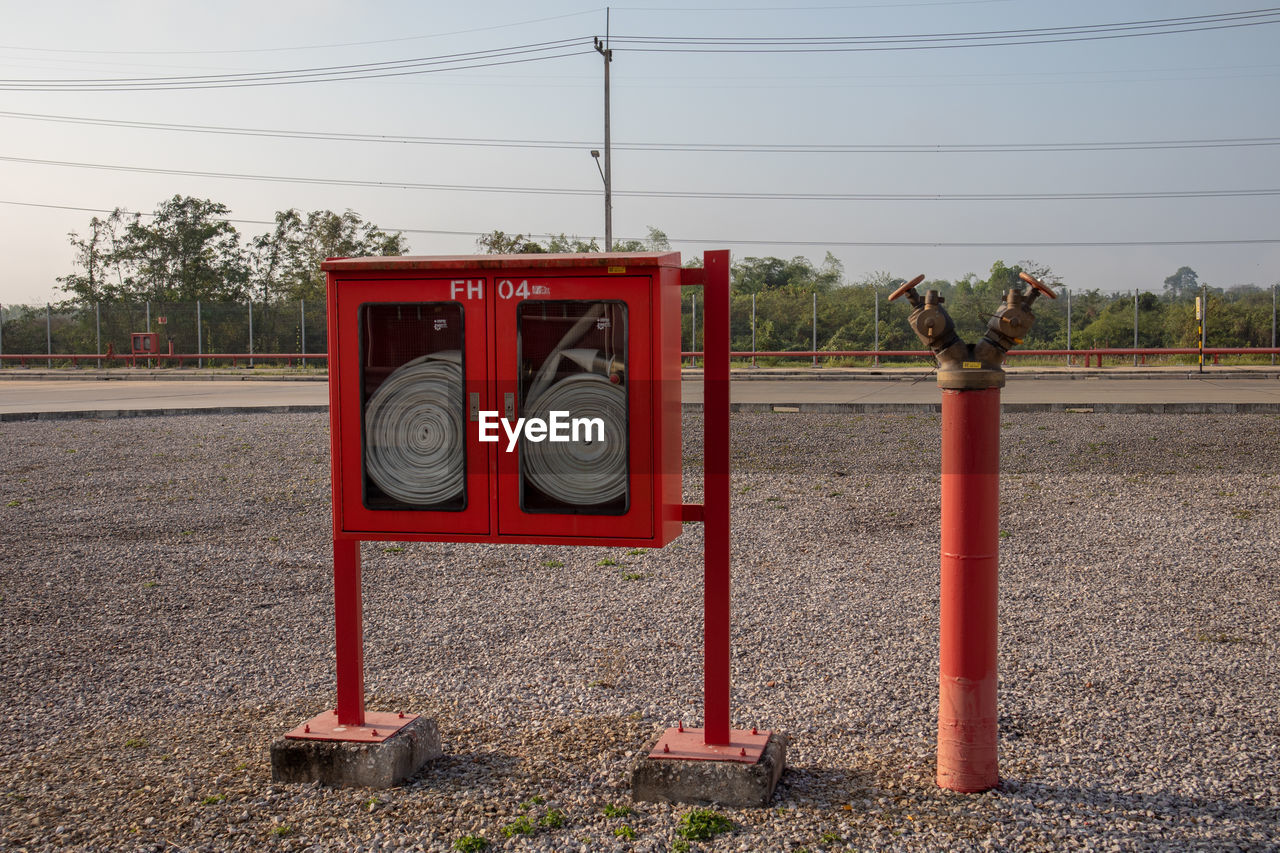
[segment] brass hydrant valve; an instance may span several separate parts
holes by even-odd
[[[965,390],[1004,387],[1005,376],[1002,366],[1007,351],[1022,341],[1034,322],[1035,317],[1030,308],[1040,293],[1056,299],[1054,292],[1024,271],[1019,277],[1029,285],[1024,292],[1014,288],[1006,292],[1004,302],[992,318],[984,336],[976,345],[965,344],[956,334],[953,320],[943,306],[944,298],[935,290],[929,290],[922,300],[915,288],[924,279],[923,274],[902,285],[890,295],[889,302],[905,295],[914,308],[907,321],[921,341],[933,351],[938,361],[938,383],[943,389]]]

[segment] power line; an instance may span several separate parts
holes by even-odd
[[[1280,145],[1280,137],[1245,137],[1167,140],[1121,140],[1038,143],[828,144],[791,143],[775,144],[645,142],[613,143],[616,150],[668,152],[737,153],[1018,153],[1129,150],[1135,151],[1259,147]],[[597,140],[555,140],[446,137],[314,131],[182,124],[0,111],[0,118],[121,128],[255,137],[423,145],[576,150],[599,145]]]
[[[604,6],[588,10],[495,25],[438,33],[382,39],[306,45],[257,48],[206,50],[144,50],[43,48],[20,45],[0,45],[0,49],[39,53],[85,55],[143,55],[166,56],[258,54],[366,46],[425,40],[510,28],[604,12]]]
[[[728,245],[775,245],[848,248],[943,248],[947,249],[970,248],[1093,248],[1118,247],[1204,246],[1280,244],[1280,238],[1208,240],[1132,241],[1042,241],[1020,242],[934,241],[838,241],[796,240],[727,240],[678,238],[667,236],[671,243],[723,244]]]
[[[372,79],[491,67],[568,57],[590,52],[590,40],[585,36],[495,49],[398,60],[257,72],[242,72],[230,74],[108,78],[0,79],[0,91],[142,91],[229,88]]]
[[[1098,40],[1258,26],[1280,22],[1280,6],[1226,13],[1063,27],[879,36],[841,36],[745,38],[701,38],[654,36],[612,36],[611,41],[624,46],[619,49],[641,52],[674,52],[791,53],[945,49]],[[109,78],[0,79],[1,91],[144,91],[250,87],[382,78],[488,67],[576,56],[590,51],[573,49],[589,44],[585,36],[497,49],[382,62],[229,74]]]
[[[654,36],[615,36],[624,41],[707,45],[726,44],[735,45],[748,44],[769,46],[847,44],[890,42],[953,40],[972,38],[1015,38],[1046,35],[1069,35],[1166,28],[1228,22],[1273,16],[1280,12],[1280,7],[1265,8],[1223,13],[1095,24],[994,30],[963,31],[951,33],[931,33],[859,36],[770,36],[756,37],[738,36],[716,37]]]
[[[1030,193],[795,193],[664,190],[614,190],[614,195],[641,198],[665,198],[715,200],[813,201],[902,201],[907,202],[976,201],[1132,200],[1194,198],[1235,198],[1280,196],[1280,188],[1246,188],[1238,189]],[[432,183],[251,174],[50,160],[0,155],[0,162],[133,173],[170,175],[260,182],[484,193],[590,197],[598,196],[600,190],[546,187],[498,186]]]
[[[670,242],[679,244],[822,247],[853,248],[1067,248],[1134,247],[1258,245],[1280,244],[1280,238],[1238,239],[1122,241],[1019,241],[1012,242],[946,241],[874,241],[688,238],[667,236]],[[480,237],[493,231],[478,231],[382,227],[382,231],[424,235]],[[114,210],[77,206],[24,202],[0,199],[0,204],[67,211],[112,214]],[[274,220],[247,219],[228,217],[219,220],[237,224],[274,225]],[[528,234],[533,238],[552,238],[560,235],[548,232]],[[146,217],[154,217],[154,213],[136,213]],[[643,240],[639,237],[627,237],[622,240]],[[126,214],[135,216],[135,212],[121,210]]]
[[[1014,2],[1014,0],[933,0],[929,2],[852,4],[795,6],[705,7],[683,6],[676,7],[654,6],[611,6],[614,11],[631,11],[648,12],[652,11],[705,13],[710,12],[777,12],[858,10],[887,8],[892,9],[923,7],[956,6]]]
[[[1175,190],[1108,192],[972,192],[950,193],[850,192],[724,192],[681,190],[613,190],[614,195],[643,199],[687,199],[753,201],[1075,201],[1173,199],[1247,199],[1251,197],[1280,196],[1280,188],[1251,188],[1240,190]],[[424,183],[408,181],[367,181],[355,178],[320,178],[294,175],[252,174],[233,172],[208,172],[198,169],[165,169],[101,163],[77,163],[67,160],[46,160],[0,155],[0,163],[18,163],[75,169],[90,169],[141,174],[165,174],[191,178],[216,178],[267,183],[297,183],[339,187],[383,187],[392,190],[431,190],[441,192],[481,192],[544,196],[599,196],[599,190],[576,190],[564,187],[485,186],[481,184],[444,183]]]
[[[618,49],[636,52],[763,53],[807,53],[945,49],[1090,41],[1230,29],[1280,23],[1280,6],[1261,9],[1207,15],[1061,27],[1035,28],[948,33],[931,33],[877,36],[737,37],[614,36]]]

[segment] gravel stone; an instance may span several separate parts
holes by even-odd
[[[671,850],[685,806],[630,802],[628,779],[634,757],[668,725],[701,722],[701,525],[661,550],[368,542],[364,545],[367,707],[416,712],[438,720],[446,754],[400,788],[372,791],[271,783],[270,741],[334,702],[328,438],[324,414],[256,414],[0,423],[0,850],[448,850],[463,835],[483,836],[494,850]],[[939,420],[936,415],[737,414],[733,416],[734,724],[788,733],[790,763],[769,809],[721,810],[738,828],[692,850],[1280,850],[1280,658],[1277,654],[1280,417],[1269,415],[1006,414],[1002,419],[1000,789],[976,796],[941,791],[932,782],[937,704]],[[686,502],[700,501],[701,417],[685,414]],[[503,835],[522,816],[534,831]],[[553,810],[564,817],[560,828],[540,825]]]

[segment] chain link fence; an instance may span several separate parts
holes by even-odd
[[[326,306],[322,300],[273,303],[165,302],[126,303],[116,302],[85,305],[0,305],[0,355],[88,356],[131,353],[133,333],[150,332],[158,334],[159,352],[185,355],[193,355],[217,362],[218,356],[323,355],[327,352]]]
[[[0,305],[0,355],[50,356],[65,355],[90,356],[131,353],[131,333],[157,332],[159,352],[197,357],[199,365],[219,361],[217,356],[324,355],[327,351],[326,303],[322,300],[264,303],[180,302],[106,303],[83,305]],[[853,285],[818,293],[781,290],[731,295],[731,344],[733,352],[913,351],[921,348],[905,322],[911,309],[905,299],[889,303],[884,289]],[[1056,300],[1040,299],[1035,306],[1036,323],[1020,349],[1074,350],[1120,347],[1166,348],[1192,346],[1199,339],[1192,302],[1167,302],[1149,294],[1073,294],[1065,288]],[[1208,301],[1207,345],[1221,347],[1275,347],[1276,288],[1233,299],[1211,294]],[[998,306],[998,299],[954,291],[946,303],[963,338],[975,338]],[[703,310],[701,288],[686,288],[682,298],[682,349],[696,352],[702,349]],[[832,364],[866,362],[872,359],[818,358],[814,362]],[[760,364],[795,364],[797,360],[761,357]]]

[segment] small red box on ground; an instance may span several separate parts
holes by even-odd
[[[134,355],[154,355],[158,353],[158,333],[142,332],[131,333],[131,353]]]

